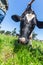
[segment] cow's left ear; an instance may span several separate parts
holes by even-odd
[[[37,19],[37,27],[41,29],[43,29],[43,21],[38,21]]]

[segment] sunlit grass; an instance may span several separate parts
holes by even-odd
[[[0,33],[0,65],[43,65],[43,42],[33,40],[32,44],[33,43],[32,47],[33,48],[29,47],[29,45],[23,45],[17,42],[17,37],[15,36],[6,35],[2,34],[2,36]]]

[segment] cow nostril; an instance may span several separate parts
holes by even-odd
[[[20,40],[19,41],[23,43],[25,43],[26,39],[23,37],[18,39]]]

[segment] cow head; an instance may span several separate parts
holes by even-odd
[[[13,14],[12,19],[17,22],[20,21],[20,33],[19,40],[20,42],[25,44],[28,43],[30,34],[31,34],[35,26],[36,22],[36,20],[34,19],[36,19],[35,15],[33,11],[29,11],[31,12],[27,12],[24,17],[16,15],[14,15]]]
[[[28,43],[29,39],[29,37],[31,34],[35,26],[35,15],[31,13],[27,13],[25,16],[23,21],[21,21],[20,26],[20,35],[19,39],[22,43],[26,44],[24,43]]]
[[[32,4],[34,0],[32,0],[28,5],[26,9],[22,15],[21,16],[15,15],[12,16],[12,19],[17,22],[20,21],[20,33],[19,40],[20,42],[25,44],[28,43],[30,34],[31,34],[35,26],[36,22],[36,18],[35,14],[32,10],[31,8],[31,4]]]

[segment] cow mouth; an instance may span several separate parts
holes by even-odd
[[[18,39],[20,43],[25,44],[29,43],[28,42],[28,40],[24,37],[22,37]]]

